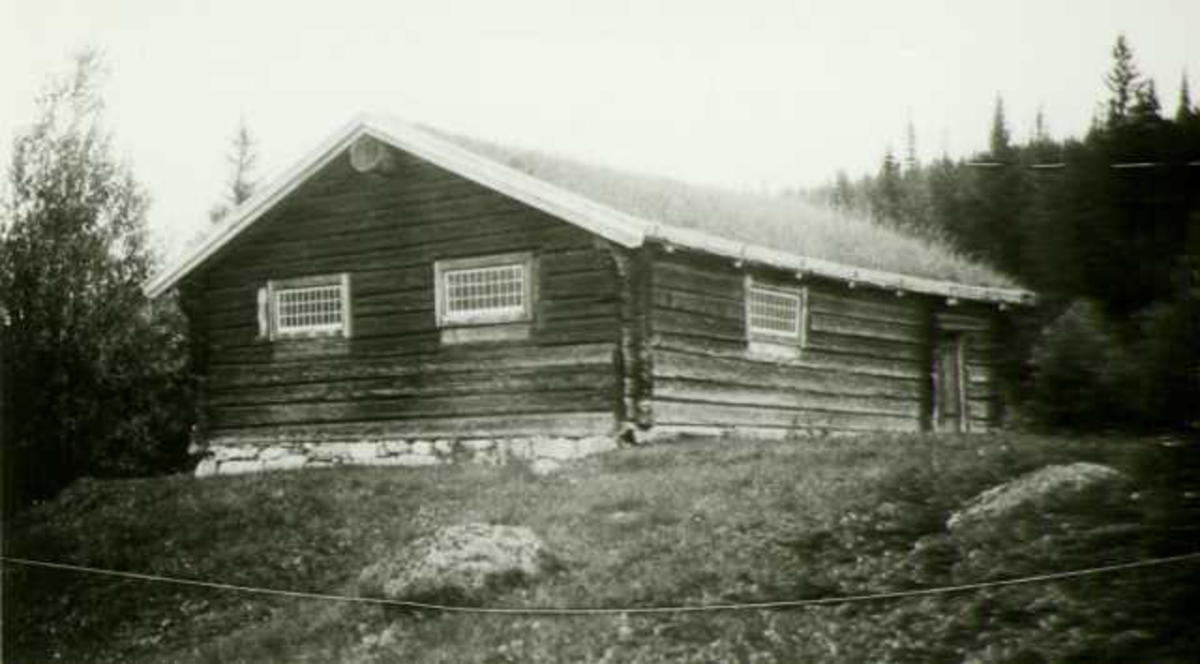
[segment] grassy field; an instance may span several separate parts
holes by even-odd
[[[469,521],[527,525],[541,535],[563,566],[537,584],[505,590],[486,599],[493,606],[640,606],[802,598],[921,587],[1070,569],[1199,549],[1195,532],[1196,450],[1147,440],[1042,438],[1017,434],[976,437],[872,436],[855,439],[746,444],[730,440],[684,442],[594,457],[552,477],[536,477],[519,468],[339,469],[198,480],[188,477],[79,483],[11,525],[7,554],[237,584],[352,594],[358,572],[382,554],[445,525]],[[1200,645],[1190,612],[1200,603],[1200,564],[1185,564],[1102,577],[949,596],[794,610],[702,614],[552,618],[394,614],[372,607],[167,586],[5,566],[4,661],[361,662],[743,661],[748,662],[918,661],[922,662],[1191,661]],[[1043,515],[991,542],[960,542],[943,530],[948,513],[985,488],[1051,462],[1098,460],[1130,473],[1136,484],[1127,503],[1103,510]]]

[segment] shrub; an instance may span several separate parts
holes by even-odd
[[[1135,347],[1131,364],[1132,374],[1129,384],[1135,392],[1131,395],[1131,405],[1138,420],[1146,427],[1179,429],[1194,428],[1200,425],[1195,405],[1200,404],[1200,337],[1197,321],[1196,302],[1185,301],[1180,303],[1156,303],[1143,310],[1137,317],[1141,337]]]
[[[141,287],[154,263],[146,242],[146,212],[150,200],[127,166],[113,158],[109,135],[102,128],[102,102],[96,89],[102,70],[95,54],[83,54],[71,76],[53,81],[38,102],[40,117],[15,140],[6,196],[0,208],[0,336],[10,388],[6,395],[5,468],[5,508],[48,496],[78,477],[88,475],[132,475],[169,469],[186,460],[186,434],[191,420],[190,385],[183,320],[173,302],[149,303]]]
[[[1045,328],[1032,353],[1033,385],[1029,409],[1035,420],[1047,426],[1083,429],[1112,425],[1123,420],[1126,409],[1122,396],[1128,389],[1122,384],[1128,372],[1128,361],[1117,336],[1098,303],[1088,300],[1080,300],[1073,303],[1055,320]]]

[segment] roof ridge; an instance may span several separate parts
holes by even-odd
[[[499,159],[474,151],[440,135],[440,130],[426,128],[389,114],[364,112],[357,115],[308,154],[228,215],[222,226],[147,281],[146,290],[152,298],[171,288],[362,136],[369,135],[466,178],[563,219],[618,244],[632,248],[640,246],[648,239],[727,257],[765,264],[781,269],[881,287],[950,297],[1018,304],[1031,302],[1035,296],[1024,289],[977,286],[877,269],[863,268],[774,248],[623,211],[583,194],[507,165]],[[653,175],[691,187],[686,181]]]

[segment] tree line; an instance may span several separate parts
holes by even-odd
[[[1013,139],[1002,98],[996,100],[986,149],[957,160],[945,155],[926,164],[918,159],[910,121],[903,162],[888,148],[878,172],[853,180],[841,171],[828,185],[792,193],[820,204],[948,244],[961,253],[1000,269],[1040,295],[1040,306],[1024,329],[1018,331],[1014,396],[1024,395],[1025,412],[1039,424],[1080,428],[1195,429],[1200,418],[1200,313],[1200,107],[1194,102],[1184,73],[1173,113],[1164,113],[1154,81],[1139,73],[1130,44],[1121,35],[1112,50],[1112,67],[1104,78],[1107,92],[1083,138],[1052,139],[1040,111],[1028,140],[1020,144]]]

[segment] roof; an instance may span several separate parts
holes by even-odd
[[[805,274],[842,280],[861,285],[962,299],[1015,304],[1032,302],[1033,296],[995,273],[953,255],[943,249],[860,220],[843,218],[796,201],[696,186],[669,179],[633,174],[534,151],[507,148],[426,128],[383,115],[362,115],[345,125],[295,165],[238,207],[205,240],[166,266],[146,284],[147,293],[154,298],[181,281],[362,136],[369,136],[630,249],[651,242]],[[870,248],[883,246],[890,261],[871,255]]]

